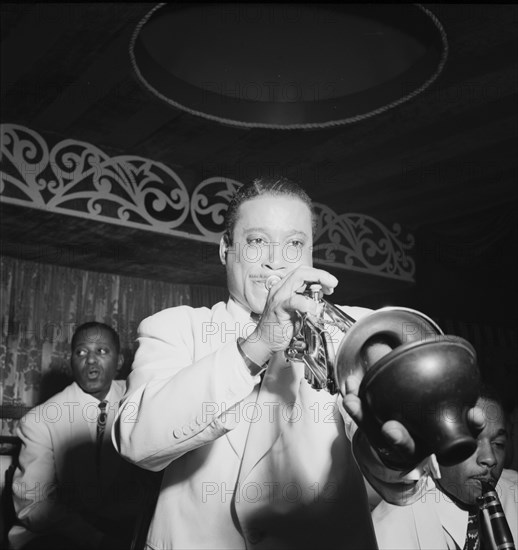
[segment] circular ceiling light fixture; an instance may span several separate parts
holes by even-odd
[[[150,92],[173,107],[215,121],[240,127],[282,129],[301,129],[323,128],[356,122],[383,112],[415,97],[431,85],[443,70],[448,54],[448,42],[442,25],[429,10],[417,4],[296,4],[286,3],[256,4],[240,3],[220,4],[158,4],[139,22],[130,42],[130,56],[136,76]]]

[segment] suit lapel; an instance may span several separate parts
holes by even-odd
[[[245,310],[233,300],[229,299],[224,310],[219,312],[212,318],[212,322],[221,329],[217,334],[212,349],[214,351],[226,343],[230,335],[240,336],[246,338],[252,332],[255,327],[256,323],[250,316],[250,312]],[[237,424],[225,434],[230,446],[237,457],[241,459],[243,455],[249,427],[249,422],[245,421],[253,411],[253,404],[257,400],[258,388],[258,384],[247,397],[229,409],[226,414],[228,418],[234,420]]]
[[[226,436],[230,445],[237,457],[241,459],[243,455],[247,438],[250,425],[249,418],[253,415],[255,411],[259,388],[259,383],[247,398],[246,398],[227,411],[227,415],[235,418],[238,422],[236,427],[227,432]]]
[[[412,506],[415,524],[415,530],[418,540],[418,547],[422,550],[439,550],[443,549],[447,550],[448,546],[446,544],[442,526],[433,501],[425,500],[423,505],[418,505]],[[427,499],[432,499],[435,497],[428,494],[421,497]]]
[[[251,422],[246,441],[240,473],[240,480],[244,481],[251,471],[269,451],[281,433],[283,424],[287,422],[294,411],[294,405],[297,400],[300,384],[304,371],[303,366],[286,362],[283,352],[278,352],[272,358],[259,390],[255,408],[256,420]]]

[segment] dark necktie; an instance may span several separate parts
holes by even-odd
[[[101,468],[101,454],[104,432],[105,432],[107,417],[106,406],[107,408],[107,401],[104,400],[98,404],[99,412],[97,422],[96,451],[97,471],[100,476]]]
[[[478,512],[474,512],[469,514],[467,529],[466,539],[465,544],[463,550],[476,550],[478,547],[479,536],[478,525],[479,525],[478,518]]]

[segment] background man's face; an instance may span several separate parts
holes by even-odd
[[[109,390],[111,384],[122,364],[122,357],[117,351],[111,333],[101,327],[95,327],[80,331],[76,337],[72,351],[71,362],[74,379],[85,392],[91,394],[101,400],[105,397]]]
[[[233,244],[227,249],[221,248],[221,256],[227,270],[227,282],[230,294],[235,300],[251,311],[260,314],[264,308],[268,292],[265,286],[265,280],[273,273],[282,277],[300,265],[312,265],[312,219],[309,207],[298,197],[264,195],[244,202],[240,205],[233,235]]]
[[[501,475],[504,464],[507,436],[504,413],[499,404],[492,400],[482,398],[476,403],[484,412],[486,419],[486,426],[477,438],[477,448],[474,454],[460,464],[448,467],[441,467],[442,478],[437,482],[447,493],[468,506],[476,504],[476,498],[481,495],[481,479],[489,481],[494,485]]]

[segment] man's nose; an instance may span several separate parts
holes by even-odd
[[[282,248],[279,243],[269,243],[265,248],[263,256],[263,266],[273,270],[278,269],[284,268],[286,266],[286,262],[282,252]]]
[[[492,447],[489,442],[483,442],[479,444],[477,452],[477,461],[480,465],[484,465],[489,468],[495,467],[497,460]]]
[[[88,352],[86,360],[87,360],[87,363],[95,363],[97,360],[97,358],[94,352]]]

